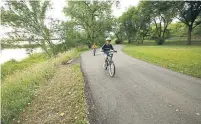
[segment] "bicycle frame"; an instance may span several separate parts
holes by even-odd
[[[109,51],[105,54],[107,55],[106,61],[103,66],[106,71],[109,66],[109,73],[112,78],[115,74],[115,65],[112,59],[113,57],[113,52],[117,52],[115,51]],[[113,68],[114,69],[111,68],[112,66]]]
[[[113,52],[111,51],[107,53],[107,59],[109,65],[113,60],[112,61],[113,56]]]

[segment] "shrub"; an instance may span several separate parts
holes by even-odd
[[[121,40],[120,39],[116,39],[115,42],[117,44],[121,44]]]
[[[157,44],[160,45],[164,44],[165,40],[164,38],[157,38],[156,41]]]

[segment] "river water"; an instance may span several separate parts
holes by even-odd
[[[0,51],[0,64],[2,64],[12,59],[15,59],[16,61],[20,61],[28,57],[30,54],[28,54],[26,49],[24,48],[18,48],[14,49],[4,49]],[[37,53],[42,52],[41,48],[34,48],[32,53]]]

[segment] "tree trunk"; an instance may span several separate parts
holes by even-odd
[[[117,38],[117,39],[121,40],[120,39],[117,33],[115,33],[115,34]]]
[[[51,57],[51,52],[50,54],[45,43],[45,41],[41,41],[43,42],[40,44],[39,44],[41,48],[45,51],[48,56]]]
[[[190,45],[191,43],[191,37],[192,29],[192,25],[189,25],[188,30],[188,37],[187,44]]]
[[[128,38],[128,43],[131,44],[131,40],[129,39]]]
[[[144,38],[144,36],[142,36],[141,44],[143,44]]]

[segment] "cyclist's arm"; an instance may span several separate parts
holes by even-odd
[[[113,51],[114,49],[112,45],[110,46]]]
[[[115,50],[114,50],[113,46],[111,44],[111,48],[114,52],[118,52]]]
[[[104,51],[105,47],[105,43],[102,47],[102,51]]]

